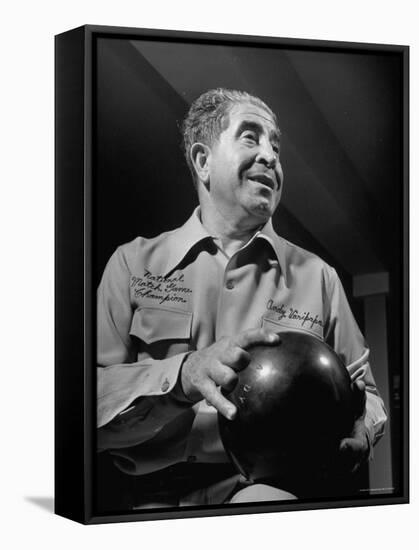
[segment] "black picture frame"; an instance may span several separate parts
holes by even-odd
[[[408,252],[409,50],[407,46],[339,42],[142,29],[86,25],[56,36],[55,43],[56,188],[56,343],[55,400],[55,512],[60,515],[87,524],[295,510],[407,503],[409,499],[409,440],[408,303],[409,297]],[[394,157],[392,167],[397,178],[393,188],[394,234],[389,244],[396,252],[385,257],[394,264],[389,286],[394,296],[387,305],[394,341],[390,350],[394,364],[398,364],[397,377],[392,378],[390,412],[392,416],[393,451],[397,457],[395,468],[397,485],[392,492],[374,493],[361,497],[286,503],[274,502],[133,511],[123,513],[98,513],[95,507],[96,404],[96,333],[95,324],[96,286],[105,262],[117,244],[133,239],[135,228],[124,222],[130,215],[120,214],[118,220],[123,227],[113,238],[114,225],[105,223],[103,219],[112,206],[112,194],[98,183],[100,156],[106,149],[98,150],[98,93],[102,81],[98,63],[98,41],[141,41],[173,47],[177,44],[211,47],[248,48],[260,51],[284,50],[301,53],[308,52],[320,56],[329,54],[374,56],[380,74],[395,84],[390,100],[397,106],[392,129],[396,128]],[[149,61],[138,68],[138,79],[145,81],[150,78],[151,93],[158,97],[162,92],[156,69]],[[186,106],[189,100],[173,90],[173,101]],[[183,216],[192,205],[188,199],[178,215]],[[384,224],[376,223],[374,228],[388,237]],[[122,179],[128,175],[121,165],[116,177]],[[122,136],[115,120],[113,131],[116,139]],[[130,199],[129,190],[121,193],[121,200]],[[149,228],[150,234],[159,229],[158,222]],[[386,247],[376,234],[372,241]],[[386,60],[391,59],[393,69],[386,68]],[[371,285],[385,284],[380,280],[372,280]],[[168,223],[176,223],[179,219],[169,217]],[[187,172],[185,164],[181,169],[182,178]],[[147,223],[157,216],[151,213]],[[148,186],[144,193],[154,193]],[[147,209],[152,201],[144,201]],[[170,147],[175,144],[170,135]],[[387,201],[383,209],[390,208]]]

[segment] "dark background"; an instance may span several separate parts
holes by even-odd
[[[96,280],[98,285],[105,264],[117,246],[138,236],[152,236],[183,224],[197,204],[197,199],[181,148],[180,124],[191,102],[202,92],[218,86],[245,90],[262,98],[278,114],[282,133],[281,158],[285,179],[282,201],[274,217],[274,226],[280,235],[319,255],[338,270],[359,325],[364,329],[364,301],[353,296],[353,278],[368,274],[389,274],[389,290],[385,298],[386,347],[389,369],[382,373],[387,383],[386,405],[391,415],[391,451],[386,451],[382,468],[391,466],[395,491],[399,487],[401,450],[400,381],[402,365],[402,216],[403,212],[402,133],[402,60],[399,54],[367,51],[280,47],[255,47],[227,43],[209,44],[187,41],[128,40],[108,37],[96,40],[95,151],[94,163]],[[381,366],[373,365],[375,374]]]

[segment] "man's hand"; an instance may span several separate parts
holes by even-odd
[[[184,393],[189,400],[197,402],[205,398],[209,404],[213,406],[224,416],[228,419],[233,419],[237,411],[235,406],[223,396],[218,387],[228,390],[232,390],[236,384],[238,379],[237,372],[244,369],[249,363],[250,356],[246,349],[252,345],[278,343],[280,339],[277,334],[261,329],[253,329],[241,333],[234,337],[226,337],[221,339],[205,349],[191,353],[183,364],[181,371],[181,382]]]
[[[355,473],[363,463],[367,461],[370,450],[370,445],[364,420],[365,414],[365,404],[366,400],[365,391],[365,383],[360,380],[355,380],[352,385],[353,393],[354,391],[355,410],[357,415],[351,435],[341,441],[339,449],[340,453],[341,466],[346,472]]]

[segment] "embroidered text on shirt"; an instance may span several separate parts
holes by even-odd
[[[184,285],[184,274],[182,273],[176,276],[166,277],[160,274],[156,275],[145,268],[143,277],[132,276],[130,285],[133,290],[135,298],[148,298],[157,301],[160,305],[167,302],[183,303],[187,303],[187,295],[192,293],[192,290]]]
[[[312,329],[316,325],[323,327],[323,322],[316,313],[316,315],[308,311],[301,312],[297,309],[292,307],[285,307],[284,304],[276,305],[271,298],[267,303],[267,309],[276,313],[278,320],[288,319],[299,323],[301,327],[305,327],[306,329],[306,324],[309,324],[308,328]]]

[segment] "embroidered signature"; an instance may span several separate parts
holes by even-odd
[[[187,295],[193,292],[189,287],[184,286],[184,274],[182,273],[179,275],[165,278],[164,275],[154,275],[150,270],[145,269],[142,277],[132,276],[130,285],[136,298],[147,298],[158,301],[159,305],[166,302],[187,303]]]
[[[317,325],[323,328],[323,322],[321,318],[316,314],[316,315],[309,311],[300,312],[298,309],[291,307],[285,307],[284,304],[276,305],[271,298],[267,303],[267,309],[276,313],[278,320],[287,319],[298,322],[303,328],[307,323],[310,329]]]

